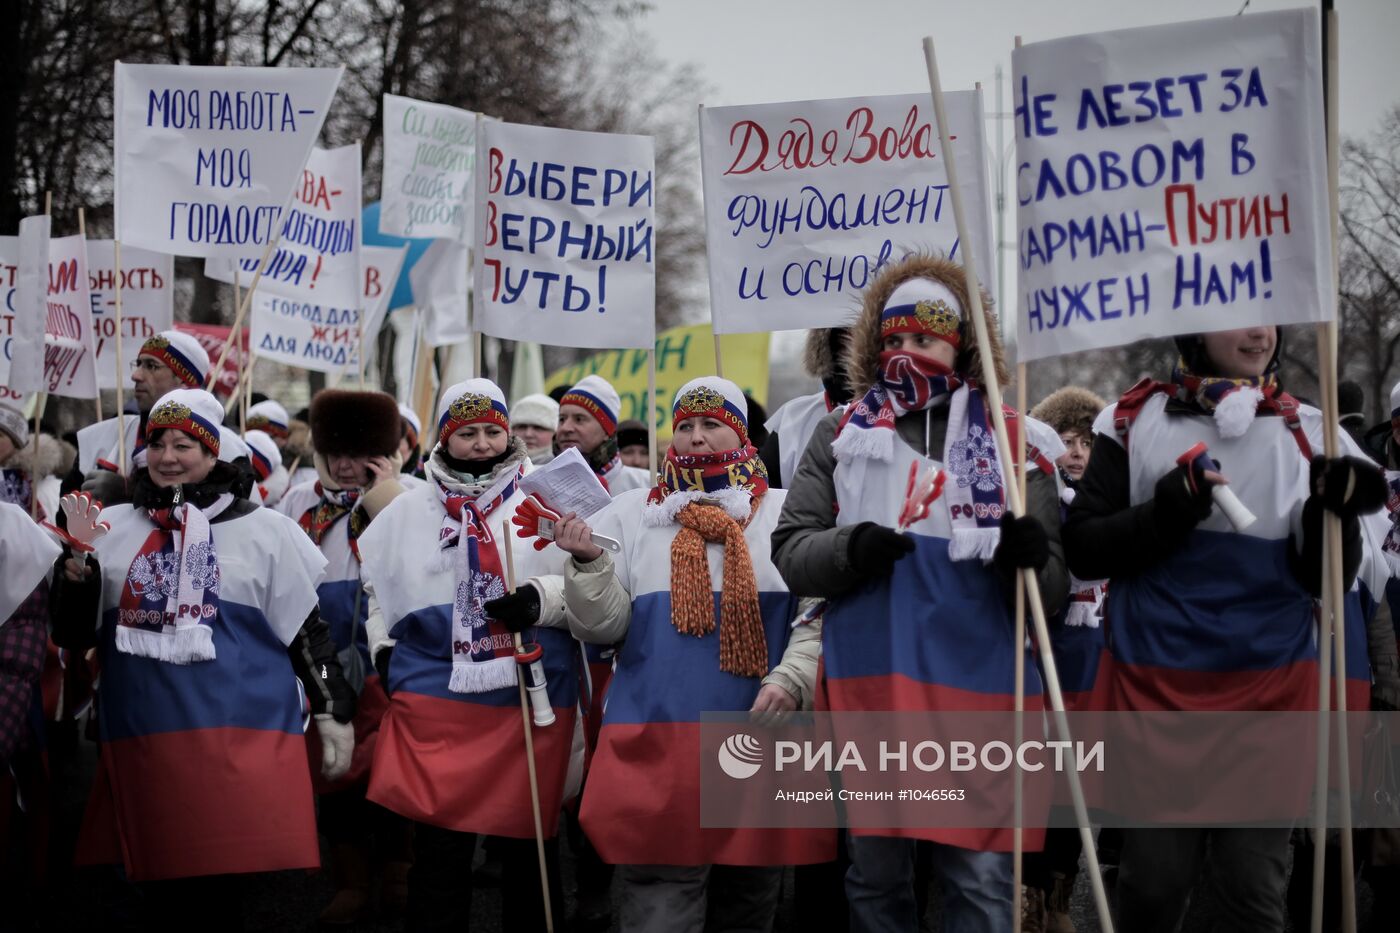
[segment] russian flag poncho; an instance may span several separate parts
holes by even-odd
[[[618,653],[580,814],[587,835],[604,860],[613,864],[732,865],[775,865],[819,862],[832,858],[834,834],[830,831],[701,827],[700,809],[700,712],[751,709],[761,681],[720,671],[719,652],[723,546],[714,542],[706,545],[717,616],[716,629],[701,637],[680,634],[671,622],[670,544],[681,527],[674,522],[655,524],[644,520],[647,490],[633,490],[618,497],[589,522],[595,531],[622,541],[621,553],[613,555],[615,577],[632,597],[630,627]],[[797,605],[771,561],[769,541],[781,510],[784,492],[769,489],[745,531],[757,585],[770,670],[781,661]]]
[[[438,540],[445,513],[433,487],[425,483],[393,499],[358,539],[364,575],[372,587],[390,636],[396,640],[388,669],[390,704],[382,720],[367,797],[410,819],[452,830],[531,839],[534,831],[519,692],[517,685],[474,694],[450,691],[454,577],[449,554],[439,551]],[[556,723],[532,731],[545,835],[554,836],[570,764],[579,697],[578,682],[581,651],[567,630],[539,627],[526,631],[524,639],[541,644],[549,696]],[[534,576],[560,573],[566,554],[554,547],[539,551],[513,539],[517,586]],[[486,518],[500,548],[514,529],[509,522],[523,496],[518,489]]]
[[[216,658],[196,663],[174,664],[116,651],[114,638],[121,595],[131,563],[155,527],[142,511],[123,504],[103,511],[113,530],[96,543],[102,581],[99,651],[102,699],[100,764],[85,819],[78,859],[88,863],[124,862],[129,878],[139,881],[312,867],[320,864],[304,735],[305,698],[286,649],[317,603],[316,585],[326,561],[296,524],[266,508],[209,526],[219,561],[219,611],[213,634]]]

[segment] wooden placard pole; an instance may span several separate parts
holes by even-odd
[[[1325,867],[1328,736],[1328,682],[1330,674],[1335,692],[1337,760],[1341,870],[1342,928],[1347,933],[1356,933],[1356,920],[1347,721],[1345,627],[1346,586],[1343,577],[1341,517],[1324,511],[1323,593],[1319,626],[1319,726],[1317,808],[1315,819],[1312,930],[1322,930]],[[1329,459],[1340,456],[1337,353],[1337,317],[1340,313],[1339,274],[1339,83],[1338,16],[1333,8],[1325,12],[1326,124],[1330,222],[1333,261],[1331,289],[1334,305],[1333,319],[1317,327],[1320,395],[1323,407],[1323,437],[1325,454]]]
[[[119,467],[123,476],[128,476],[128,454],[125,436],[125,420],[124,408],[125,398],[123,370],[122,333],[122,278],[121,241],[114,238],[115,321],[116,325],[116,395],[118,432]]]
[[[237,302],[237,309],[234,321],[215,364],[212,366],[206,385],[210,387],[214,384],[226,358],[240,331],[253,296],[268,265],[272,253],[280,239],[280,228],[278,234],[270,238],[248,290],[243,294],[241,301]],[[238,269],[239,261],[235,260],[235,273]]]
[[[541,807],[532,734],[533,729],[532,716],[525,681],[527,673],[523,665],[517,664],[518,682],[526,750],[528,774],[545,918],[546,930],[551,933],[554,928],[542,823]],[[511,522],[505,521],[501,534],[505,555],[507,592],[512,594],[516,591]],[[517,655],[524,654],[522,634],[514,632],[514,647]]]
[[[998,454],[1003,464],[1011,463],[1012,450],[1002,407],[1002,393],[991,352],[974,259],[975,255],[959,186],[956,163],[950,142],[944,97],[932,37],[924,37],[923,43],[932,99],[963,258],[972,321],[974,325],[989,410],[992,417]],[[1024,567],[1021,574],[1025,586],[1057,732],[1062,740],[1071,741],[1071,736],[1039,587],[1034,571]],[[1081,783],[1075,770],[1066,771],[1101,929],[1107,933],[1114,929],[1101,874]],[[1017,481],[1005,486],[1007,504],[1015,516],[1025,515],[1024,502]]]
[[[101,401],[101,391],[100,386],[95,389],[94,401],[96,422],[103,421],[103,413]],[[80,238],[84,241],[84,249],[86,252],[86,241],[85,210],[82,208],[78,208],[78,225]],[[94,349],[94,372],[96,380],[96,371],[95,348]]]
[[[654,479],[659,472],[657,435],[659,427],[656,423],[656,360],[655,345],[648,350],[648,368],[647,413],[646,422],[648,434],[648,450],[650,471]]]

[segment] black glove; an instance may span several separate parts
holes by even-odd
[[[393,646],[389,645],[380,650],[374,657],[374,667],[379,677],[382,689],[388,694],[388,674]]]
[[[1376,511],[1385,504],[1388,493],[1387,485],[1383,474],[1372,462],[1354,457],[1346,456],[1330,459],[1318,454],[1310,463],[1310,492],[1321,499],[1323,507],[1345,519],[1353,518]]]
[[[856,525],[848,541],[848,562],[857,573],[869,576],[882,577],[892,573],[893,565],[915,549],[915,543],[910,537],[873,522],[867,521]]]
[[[1041,570],[1048,562],[1050,556],[1048,536],[1042,524],[1035,517],[1027,515],[1018,518],[1008,511],[1003,514],[1000,524],[1000,540],[993,557],[994,564],[1002,574],[1009,576],[1021,569]]]
[[[540,618],[541,602],[538,590],[532,585],[527,584],[518,588],[515,592],[486,602],[483,607],[487,615],[505,625],[511,632],[518,633],[536,624]]]
[[[1170,539],[1183,537],[1209,516],[1212,508],[1212,484],[1205,479],[1203,470],[1191,463],[1179,465],[1161,477],[1155,485],[1153,501],[1153,522],[1160,536]]]

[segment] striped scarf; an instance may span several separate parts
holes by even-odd
[[[302,514],[297,524],[310,536],[313,543],[319,548],[327,532],[343,516],[350,514],[348,533],[350,550],[359,562],[358,537],[368,527],[369,519],[364,510],[355,508],[361,494],[360,490],[328,490],[318,481],[315,486],[315,491],[320,497],[317,503]]]
[[[1248,430],[1259,410],[1274,414],[1280,396],[1284,397],[1275,372],[1266,372],[1263,376],[1243,379],[1196,375],[1189,370],[1184,359],[1180,359],[1172,372],[1171,381],[1176,388],[1176,397],[1182,401],[1193,401],[1207,412],[1213,414],[1221,436],[1228,438],[1241,436]]]

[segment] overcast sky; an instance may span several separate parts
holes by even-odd
[[[934,36],[944,89],[969,89],[981,81],[988,113],[996,111],[995,72],[998,63],[1004,68],[1006,109],[1010,109],[1010,54],[1017,34],[1025,43],[1077,34],[1238,14],[1244,0],[873,0],[652,0],[654,9],[642,17],[637,27],[652,37],[657,51],[672,62],[695,62],[714,91],[692,103],[715,106],[929,91],[920,38]],[[1374,131],[1383,115],[1400,101],[1400,0],[1335,0],[1340,20],[1341,128],[1344,135],[1367,135]],[[1250,0],[1246,14],[1308,6],[1299,0]],[[775,335],[775,359],[782,360],[801,332]],[[1011,281],[1001,304],[1008,327],[1015,314],[1016,289]],[[1008,199],[1006,239],[1014,239],[1013,199]],[[995,143],[995,124],[988,119],[987,141]],[[1004,127],[1007,146],[1015,136],[1008,121]],[[1008,250],[1008,276],[1014,275]]]
[[[944,88],[969,88],[982,81],[991,110],[995,67],[1000,62],[1009,77],[1014,36],[1029,42],[1076,34],[1236,14],[1244,0],[885,0],[653,0],[655,9],[643,18],[640,27],[654,37],[657,50],[670,60],[696,62],[717,92],[696,104],[724,105],[928,91],[920,40],[923,35],[935,36]],[[1342,129],[1345,134],[1369,133],[1383,113],[1400,99],[1400,0],[1335,0],[1341,21]],[[1298,0],[1250,0],[1249,12],[1306,7]]]

